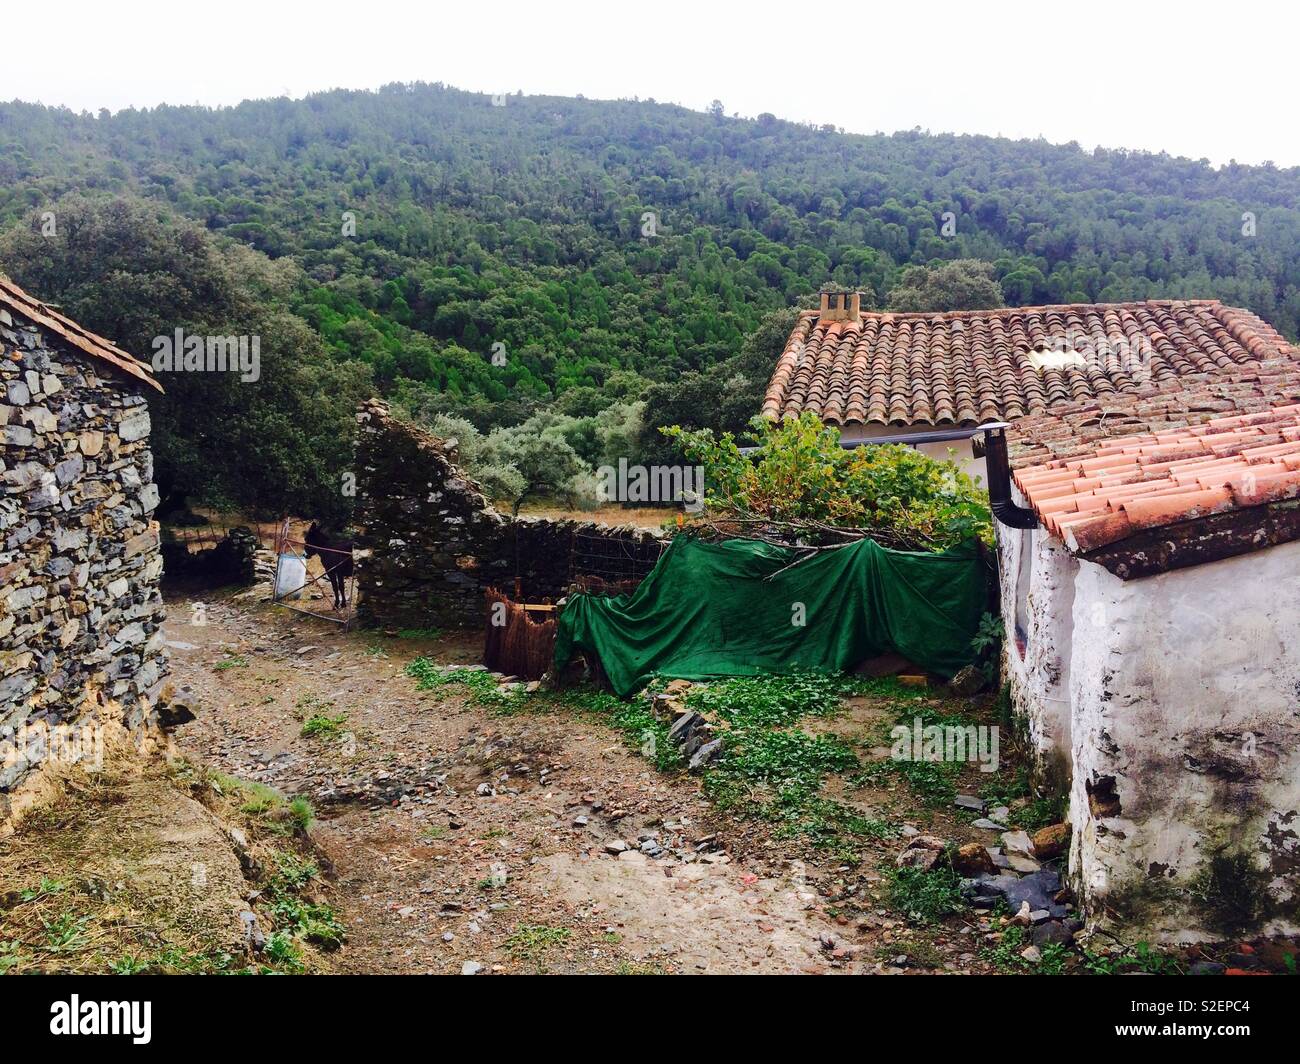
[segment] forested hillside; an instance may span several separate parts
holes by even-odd
[[[337,504],[336,480],[351,402],[370,389],[392,395],[428,419],[452,414],[497,437],[482,440],[492,465],[519,464],[531,438],[562,442],[587,466],[613,454],[664,453],[658,423],[737,427],[753,412],[788,314],[828,282],[860,288],[872,306],[890,306],[906,267],[946,260],[982,259],[1007,304],[1212,296],[1253,309],[1293,338],[1300,327],[1300,172],[1007,140],[908,133],[862,137],[762,117],[745,120],[653,103],[471,94],[437,85],[393,85],[374,93],[341,91],[214,110],[178,106],[95,116],[15,102],[0,109],[0,271],[147,358],[152,337],[185,329],[263,336],[264,379],[255,386],[173,374],[160,407],[160,475],[166,485],[241,505],[327,509]]]

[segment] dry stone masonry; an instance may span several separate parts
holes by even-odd
[[[142,734],[160,698],[166,669],[161,626],[165,612],[158,588],[162,567],[157,526],[150,517],[158,502],[149,443],[150,417],[142,391],[152,383],[87,354],[81,347],[100,342],[35,302],[44,324],[0,304],[0,598],[0,821],[10,809],[10,795],[37,767],[63,752],[91,750],[107,728]],[[67,739],[69,732],[82,733],[75,743]]]
[[[555,600],[565,593],[574,575],[575,539],[584,545],[578,551],[607,548],[631,569],[647,570],[658,556],[662,538],[655,532],[629,527],[608,527],[592,523],[524,517],[513,519],[494,510],[477,486],[456,467],[454,446],[393,417],[385,403],[371,399],[358,414],[357,477],[359,544],[364,550],[357,560],[358,612],[364,624],[392,628],[482,624],[485,616],[485,590],[492,586],[512,595],[517,575],[527,601]]]

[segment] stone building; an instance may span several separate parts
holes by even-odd
[[[485,594],[490,588],[534,603],[561,598],[575,577],[600,577],[614,580],[643,577],[657,561],[665,540],[656,532],[632,527],[530,517],[513,518],[494,510],[479,488],[456,464],[455,441],[445,441],[392,416],[384,402],[371,399],[357,415],[357,507],[358,545],[363,549],[357,560],[358,615],[363,624],[387,628],[480,625],[487,615]]]
[[[157,524],[150,517],[158,502],[149,443],[150,418],[144,395],[159,388],[149,369],[107,340],[89,332],[0,276],[0,585],[0,821],[18,805],[15,799],[45,762],[98,757],[106,739],[146,733],[164,687],[163,606],[159,590],[162,562]]]
[[[1015,422],[1083,400],[1141,394],[1182,378],[1230,373],[1237,367],[1284,355],[1289,345],[1273,328],[1253,313],[1211,300],[1167,300],[1110,304],[1078,304],[930,313],[862,312],[859,293],[824,291],[819,310],[802,312],[777,362],[763,402],[762,413],[772,419],[810,411],[839,429],[844,446],[901,441],[937,458],[952,457],[965,472],[983,478],[986,470],[975,427],[987,422]]]
[[[1121,925],[1156,941],[1300,933],[1300,606],[1300,362],[1280,357],[1241,367],[1231,376],[1183,380],[1157,392],[1087,401],[1018,423],[1011,433],[1016,499],[1038,512],[1039,528],[999,528],[1007,667],[1014,706],[1027,728],[1044,778],[1068,791],[1072,841],[1070,873],[1092,919]]]

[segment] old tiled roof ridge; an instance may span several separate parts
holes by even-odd
[[[1015,482],[1050,532],[1060,537],[1071,551],[1087,554],[1141,532],[1236,510],[1300,499],[1300,401],[1255,412],[1215,418],[1169,432],[1138,434],[1099,442],[1089,453],[1017,469]]]
[[[864,312],[858,321],[823,321],[818,311],[802,311],[773,372],[763,403],[763,415],[776,418],[811,410],[830,424],[975,424],[990,420],[1010,420],[1046,412],[1060,405],[1114,395],[1138,394],[1185,378],[1234,372],[1240,367],[1297,356],[1293,348],[1273,327],[1250,311],[1226,306],[1217,300],[1166,299],[1104,304],[1065,304],[948,312]],[[1067,360],[1053,365],[1052,353]]]
[[[1093,456],[1098,446],[1116,438],[1145,433],[1169,433],[1216,418],[1253,413],[1300,401],[1300,352],[1292,349],[1289,356],[1243,365],[1219,374],[1196,374],[1134,392],[1077,401],[1017,420],[1008,433],[1011,465],[1017,469],[1051,460]]]
[[[151,368],[105,338],[94,333],[24,291],[0,272],[0,308],[7,308],[49,331],[83,353],[108,364],[142,381],[161,392],[163,388],[154,377]]]

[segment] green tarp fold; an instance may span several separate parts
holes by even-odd
[[[616,693],[626,697],[655,674],[692,680],[810,670],[828,672],[849,669],[868,658],[893,650],[931,672],[949,677],[974,658],[971,643],[986,605],[986,573],[973,544],[937,554],[888,550],[869,540],[818,553],[792,566],[797,551],[743,539],[708,544],[681,534],[670,545],[652,571],[632,594],[612,597],[581,593],[572,595],[559,614],[555,654],[556,668],[564,668],[578,651],[597,657]]]

